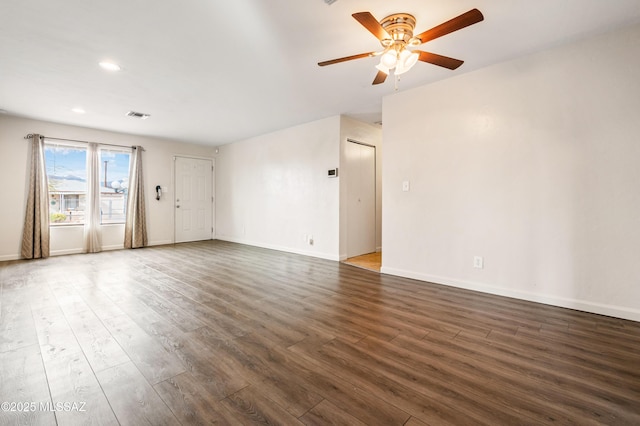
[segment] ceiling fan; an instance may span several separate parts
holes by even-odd
[[[406,13],[399,13],[390,15],[379,21],[369,12],[353,13],[353,17],[379,40],[384,50],[365,53],[319,62],[319,67],[362,58],[380,56],[382,61],[376,66],[378,72],[373,81],[373,85],[384,83],[391,69],[397,76],[407,71],[418,61],[426,62],[453,70],[458,68],[464,61],[424,51],[409,49],[479,22],[484,19],[483,14],[477,9],[473,9],[426,31],[416,36],[412,35],[416,22],[415,17]]]

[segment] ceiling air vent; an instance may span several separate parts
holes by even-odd
[[[150,114],[148,114],[132,111],[130,111],[126,113],[126,116],[138,118],[144,120],[150,117]]]
[[[330,5],[336,2],[338,0],[324,0],[324,2],[328,5]]]

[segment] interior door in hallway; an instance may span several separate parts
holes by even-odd
[[[175,243],[211,239],[213,235],[213,160],[180,157],[175,157],[175,200]]]
[[[375,252],[376,248],[376,190],[375,185],[376,177],[375,173],[376,152],[374,146],[348,141],[346,145],[347,195],[347,257],[352,257],[364,254]]]

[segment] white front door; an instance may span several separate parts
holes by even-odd
[[[213,189],[213,160],[175,157],[175,243],[182,242],[208,240],[213,237]]]
[[[376,208],[375,183],[376,179],[375,170],[375,147],[347,141],[345,156],[346,161],[347,187],[347,257],[351,257],[376,252]]]

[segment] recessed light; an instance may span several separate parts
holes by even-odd
[[[110,71],[119,71],[122,69],[121,68],[118,64],[112,63],[114,62],[102,61],[104,62],[99,62],[99,66],[104,69]]]
[[[86,112],[83,108],[77,107],[73,108],[72,107],[71,111],[78,114],[85,114]]]

